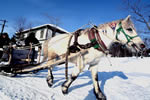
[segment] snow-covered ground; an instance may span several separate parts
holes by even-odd
[[[39,72],[35,74],[25,74],[19,75],[16,77],[12,77],[0,76],[0,100],[96,100],[95,96],[93,92],[93,86],[90,73],[90,72],[87,65],[86,67],[75,82],[74,81],[69,89],[69,91],[68,95],[63,95],[61,91],[61,86],[65,79],[64,73],[65,71],[64,65],[63,65],[55,67],[53,73],[55,78],[53,87],[49,88],[46,82],[47,70],[44,70]],[[132,57],[134,58],[109,58],[112,64],[112,66],[110,66],[110,64],[107,58],[102,58],[101,62],[99,64],[99,73],[98,71],[99,78],[99,82],[101,90],[103,91],[107,98],[107,100],[150,100],[150,58],[136,58]],[[73,69],[73,65],[71,63],[69,67],[69,73]]]

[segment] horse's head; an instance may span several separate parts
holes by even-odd
[[[118,24],[116,28],[116,38],[115,36],[116,40],[117,40],[124,44],[128,44],[126,45],[130,48],[132,48],[136,51],[140,51],[144,49],[142,48],[146,48],[145,47],[144,43],[138,35],[131,20],[130,21],[130,16],[129,16],[120,22]]]
[[[111,22],[113,23],[108,23],[105,25],[102,26],[104,27],[100,27],[100,32],[103,32],[103,36],[104,35],[108,37],[110,37],[110,39],[111,39],[116,42],[116,41],[124,45],[126,45],[126,47],[127,47],[133,52],[138,52],[142,51],[145,47],[144,43],[140,37],[139,37],[133,24],[130,18],[130,16],[129,16],[124,19],[117,21]]]

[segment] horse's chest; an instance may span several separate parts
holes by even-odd
[[[92,48],[92,49],[88,51],[88,53],[84,55],[84,60],[85,64],[97,64],[102,56],[103,56],[103,53],[97,50]]]

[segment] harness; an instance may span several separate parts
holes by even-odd
[[[117,31],[116,36],[116,40],[120,40],[118,38],[118,36],[120,33],[121,32],[124,34],[127,40],[127,45],[130,41],[131,43],[131,39],[132,40],[137,37],[138,37],[138,35],[134,36],[131,36],[125,33],[125,31],[123,29],[121,21],[119,24],[119,28],[115,31]]]
[[[103,52],[104,54],[106,49],[107,51],[107,48],[103,41],[102,40],[97,29],[96,28],[98,27],[94,26],[94,27],[90,29],[88,33],[88,37],[91,42],[83,45],[84,44],[79,44],[78,41],[78,37],[80,36],[80,32],[84,29],[80,29],[78,30],[74,33],[75,37],[74,35],[75,40],[74,38],[74,44],[71,46],[69,46],[69,52],[74,53],[79,52],[81,48],[82,49],[87,49],[93,47],[98,50]]]
[[[66,53],[65,66],[65,76],[67,80],[68,78],[68,57],[70,53],[76,53],[80,51],[80,49],[87,49],[93,47],[98,50],[101,51],[106,54],[105,50],[107,50],[107,48],[104,43],[101,39],[101,38],[97,29],[95,28],[98,28],[94,26],[94,27],[90,29],[88,33],[88,37],[91,42],[84,45],[83,44],[79,44],[78,41],[78,36],[79,38],[81,31],[84,29],[80,29],[73,33],[73,35],[71,36],[68,43],[68,48]],[[73,45],[70,46],[70,44],[71,40],[74,34],[74,42]]]
[[[107,49],[106,45],[104,43],[101,38],[97,29],[96,28],[98,27],[94,26],[95,27],[91,28],[90,33],[89,31],[88,36],[91,42],[92,45],[93,43],[93,47],[98,50],[103,52],[104,54]]]

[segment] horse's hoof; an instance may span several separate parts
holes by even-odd
[[[100,99],[101,100],[106,100],[106,97],[105,96]]]
[[[52,87],[53,83],[53,79],[52,79],[49,77],[47,77],[47,83],[49,87]]]
[[[104,96],[100,97],[96,97],[97,100],[106,100],[106,97]]]
[[[63,91],[61,92],[65,95],[68,94],[68,91]]]
[[[97,100],[107,100],[106,97],[103,93],[99,92],[97,94],[94,90],[94,94],[95,94]]]
[[[53,83],[51,80],[47,80],[47,83],[49,87],[52,87]]]
[[[62,86],[62,93],[65,94],[63,95],[68,94],[68,87],[64,85],[66,83],[64,82]]]
[[[47,83],[49,87],[52,87],[53,84]]]

